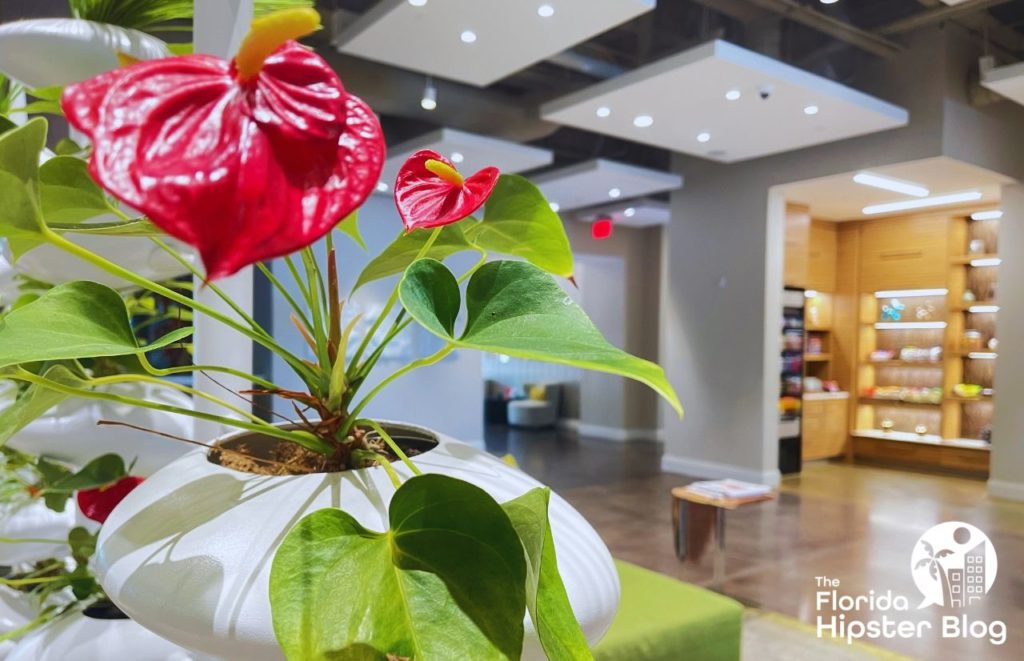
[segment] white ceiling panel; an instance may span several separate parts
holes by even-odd
[[[983,194],[977,202],[966,203],[981,207],[999,203],[1001,186],[1013,180],[1008,177],[974,165],[946,157],[936,157],[920,160],[865,169],[865,171],[914,183],[927,187],[931,195],[935,196],[975,189]],[[865,206],[914,199],[910,196],[855,183],[853,179],[856,171],[786,185],[784,189],[787,201],[808,206],[813,217],[823,220],[840,221],[879,217],[866,215],[861,211]],[[941,206],[923,209],[918,213],[926,213],[951,207]],[[902,215],[914,212],[902,211],[888,215]]]
[[[1024,105],[1024,63],[1017,63],[991,69],[983,73],[981,84],[985,87],[1019,104]]]
[[[904,126],[910,121],[906,110],[858,91],[718,39],[545,104],[540,111],[546,120],[727,163],[740,161]]]
[[[388,188],[379,187],[377,192],[390,194],[399,169],[406,159],[419,150],[430,149],[453,161],[460,172],[468,176],[485,167],[494,166],[507,173],[518,173],[550,165],[554,155],[548,150],[447,128],[442,128],[404,143],[389,148],[381,180]]]
[[[604,204],[617,200],[626,200],[681,188],[684,179],[679,175],[601,159],[596,159],[541,174],[530,178],[561,212]]]
[[[584,222],[591,222],[603,217],[611,218],[615,226],[634,227],[650,227],[670,224],[670,205],[662,201],[647,199],[637,199],[618,204],[606,205],[576,215],[577,219]]]
[[[382,0],[339,34],[334,44],[343,53],[423,73],[480,86],[486,86],[653,9],[657,0],[426,0]]]

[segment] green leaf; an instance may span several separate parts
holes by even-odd
[[[32,362],[135,354],[163,347],[182,340],[193,331],[189,328],[179,329],[155,341],[144,348],[140,347],[133,333],[125,303],[116,291],[104,285],[87,281],[74,281],[53,288],[37,300],[6,315],[0,322],[0,367]]]
[[[23,254],[43,243],[41,231],[41,217],[28,185],[9,172],[0,170],[0,198],[3,202],[0,212],[0,237],[5,237],[16,260]]]
[[[72,156],[56,156],[44,163],[39,169],[41,206],[44,219],[49,223],[78,223],[87,219],[111,212],[111,207],[101,188],[97,185],[89,174],[86,161]]]
[[[92,557],[95,552],[97,539],[98,534],[90,533],[86,528],[78,526],[69,531],[68,542],[73,558],[80,563],[85,563]]]
[[[386,654],[413,659],[519,659],[522,646],[526,572],[522,546],[506,513],[488,494],[469,483],[439,475],[413,476],[397,490],[389,506],[390,531],[370,532],[344,511],[324,508],[305,517],[290,531],[274,557],[270,580],[270,594],[275,634],[289,660],[315,661],[330,659],[383,659]]]
[[[113,453],[100,456],[87,463],[82,469],[75,473],[49,484],[48,489],[72,492],[82,490],[93,489],[113,484],[128,474],[123,458]]]
[[[43,100],[60,102],[64,87],[56,84],[56,86],[52,86],[29,89],[26,93],[30,96]]]
[[[352,291],[354,292],[367,283],[403,272],[413,261],[429,238],[431,232],[421,231],[404,232],[367,265],[360,274]],[[426,256],[441,261],[453,254],[474,249],[458,225],[453,224],[444,227]]]
[[[27,183],[38,181],[39,157],[45,145],[47,132],[47,122],[41,118],[35,118],[16,128],[3,133],[0,137],[0,171],[9,173],[21,181]]]
[[[55,154],[62,156],[70,156],[79,154],[83,152],[83,147],[74,141],[68,138],[61,138],[58,142],[54,149]]]
[[[44,457],[40,457],[36,464],[36,469],[42,478],[43,485],[61,480],[72,472],[61,464],[52,461]],[[60,492],[44,491],[43,496],[44,502],[48,508],[56,512],[63,512],[70,494],[66,492]]]
[[[545,653],[549,661],[573,661],[593,659],[587,642],[573,612],[559,572],[548,516],[550,488],[536,488],[502,505],[516,530],[524,547],[527,566],[527,582],[526,587],[527,607]]]
[[[572,251],[561,218],[550,208],[550,204],[536,186],[522,176],[506,174],[500,177],[497,185],[486,204],[483,220],[466,230],[467,240],[486,251],[519,257],[547,272],[560,277],[572,277],[574,271]]]
[[[4,445],[15,434],[56,405],[65,399],[68,395],[31,383],[10,405],[0,411],[0,446]],[[67,385],[80,386],[80,381],[65,365],[55,365],[48,368],[43,374],[46,379]],[[3,370],[0,370],[0,378],[3,378]]]
[[[499,261],[484,265],[471,277],[466,293],[467,323],[459,338],[447,330],[450,325],[452,292],[458,292],[455,276],[437,260],[423,259],[408,267],[400,286],[400,298],[405,309],[426,329],[458,347],[504,354],[525,359],[556,363],[620,375],[642,382],[656,391],[682,416],[682,408],[677,396],[660,366],[629,354],[609,344],[587,316],[566,294],[553,279],[538,268],[525,262]]]
[[[93,235],[146,237],[155,236],[163,236],[165,233],[146,218],[138,218],[128,221],[81,223],[53,223],[49,224],[50,229],[62,233],[89,234]]]
[[[193,18],[193,0],[68,0],[74,17],[145,31],[160,31],[172,22],[189,21]],[[258,17],[279,9],[313,7],[313,0],[254,0],[254,17]]]
[[[367,249],[367,245],[360,232],[358,224],[358,212],[354,211],[341,221],[335,228],[347,235],[358,245],[365,251]]]
[[[39,100],[30,102],[11,110],[14,112],[19,112],[27,114],[49,114],[57,116],[63,116],[63,110],[59,102],[46,100]]]

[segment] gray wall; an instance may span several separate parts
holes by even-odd
[[[398,420],[424,425],[468,442],[479,442],[483,440],[481,355],[476,352],[458,351],[436,365],[412,372],[385,389],[365,411],[374,418]],[[345,236],[336,233],[335,243],[338,253],[339,274],[342,292],[347,293],[372,254],[376,255],[400,233],[402,225],[390,196],[373,195],[360,211],[359,225],[370,252],[364,252]],[[408,353],[400,359],[381,360],[371,379],[362,389],[364,394],[383,378],[411,360],[440,349],[441,342],[413,323],[400,338]],[[372,313],[380,310],[397,280],[396,276],[363,286],[346,305],[346,320],[360,311]],[[312,354],[290,321],[288,305],[278,296],[273,302],[273,326],[276,337],[284,346],[308,359],[312,359]],[[273,373],[275,382],[286,388],[300,388],[300,381],[282,361],[275,359]],[[447,263],[456,274],[471,267],[475,261],[473,253],[453,256]],[[285,282],[290,282],[285,265],[279,261],[273,265],[275,274]],[[286,402],[277,402],[281,415],[294,415]],[[327,258],[319,245],[321,263]]]
[[[908,108],[912,119],[908,127],[727,167],[679,155],[673,168],[686,177],[686,188],[672,196],[672,222],[664,234],[661,357],[688,413],[682,422],[662,410],[666,447],[664,469],[699,475],[726,476],[770,482],[778,480],[776,421],[778,309],[782,283],[783,199],[770,191],[776,185],[869,167],[948,154],[1021,177],[1018,145],[1024,144],[1024,109],[1005,103],[979,110],[964,106],[962,90],[949,88],[966,85],[964,57],[973,57],[957,28],[935,29],[912,35],[912,47],[898,61],[878,63],[861,74],[865,83],[852,85]],[[989,146],[980,150],[974,147],[975,141]]]

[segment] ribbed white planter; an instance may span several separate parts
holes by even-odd
[[[129,619],[94,619],[81,614],[73,614],[25,636],[8,654],[6,661],[106,661],[121,660],[142,661],[192,661],[200,658],[160,637]]]
[[[191,439],[194,427],[192,418],[182,415],[134,407],[114,402],[68,398],[17,433],[9,442],[10,447],[36,455],[45,455],[79,466],[105,453],[119,454],[128,462],[135,460],[134,474],[146,476],[189,451],[192,445],[122,426],[97,426],[97,420],[125,422],[147,429]],[[186,394],[152,384],[133,383],[110,386],[108,390],[127,396],[188,409],[193,407],[192,401]]]
[[[395,490],[382,469],[376,468],[339,473],[282,477],[259,476],[234,471],[209,462],[203,450],[191,452],[150,477],[119,504],[102,528],[94,564],[107,595],[128,615],[157,634],[182,646],[224,659],[275,660],[283,658],[273,634],[268,588],[272,559],[284,536],[304,515],[325,507],[341,507],[370,530],[388,529],[387,506]],[[572,607],[589,641],[596,644],[610,625],[619,601],[619,583],[610,553],[591,526],[564,499],[552,494],[549,513],[560,570]],[[435,436],[440,445],[412,460],[425,472],[449,475],[477,485],[502,503],[541,485],[529,476],[480,450],[415,426],[390,424],[414,435]],[[523,659],[544,659],[529,619]],[[400,474],[407,475],[405,467],[395,465]]]
[[[116,68],[120,65],[116,54],[123,53],[141,61],[170,56],[166,42],[140,31],[78,19],[54,18],[16,21],[0,25],[0,71],[32,88],[62,86],[83,80]]]
[[[15,509],[0,506],[0,537],[16,539],[65,540],[70,530],[75,526],[76,516],[74,503],[69,503],[64,512],[58,513],[46,507],[42,500],[38,500],[26,506]],[[0,565],[11,566],[54,557],[62,557],[67,554],[68,548],[63,542],[55,544],[43,542],[21,543],[0,543]]]

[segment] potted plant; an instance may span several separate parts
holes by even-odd
[[[534,185],[490,167],[468,177],[435,152],[418,152],[404,164],[395,183],[395,201],[406,228],[361,274],[355,284],[401,275],[384,309],[360,341],[350,341],[357,318],[346,318],[334,254],[335,228],[359,242],[356,212],[378,183],[385,147],[377,118],[319,57],[294,41],[320,25],[316,11],[295,9],[258,19],[233,60],[190,55],[139,63],[66,87],[61,101],[68,120],[92,141],[89,159],[59,157],[38,165],[47,125],[39,118],[0,134],[0,193],[8,202],[0,226],[17,254],[43,242],[223,324],[280,356],[306,386],[302,391],[286,390],[267,379],[212,364],[180,368],[241,376],[255,385],[230,400],[166,381],[167,387],[216,402],[233,415],[211,414],[111,392],[98,386],[159,379],[169,373],[147,364],[146,351],[184,340],[186,328],[139,347],[120,295],[94,282],[68,282],[8,314],[0,330],[0,376],[28,386],[14,407],[0,417],[34,415],[33,398],[78,397],[173,412],[222,423],[238,430],[222,438],[189,442],[203,446],[159,470],[125,498],[107,520],[98,539],[97,568],[104,589],[114,603],[139,623],[183,647],[226,658],[271,659],[380,658],[584,658],[611,622],[619,595],[612,559],[594,531],[569,505],[517,469],[430,429],[364,417],[364,408],[382,389],[411,371],[438,362],[455,350],[479,350],[597,370],[640,380],[682,411],[660,367],[610,346],[555,278],[572,279],[572,253],[560,220]],[[161,238],[165,233],[194,247],[204,263],[206,286],[236,312],[226,315],[83,248],[72,236],[93,233],[147,236],[173,256],[179,254]],[[216,280],[254,263],[288,303],[315,360],[306,361],[285,348],[217,287]],[[413,323],[441,339],[441,348],[364,388],[386,347]],[[96,377],[74,363],[83,356],[135,356],[144,373]],[[237,402],[254,393],[275,396],[293,405],[288,420],[265,420]],[[83,212],[75,222],[50,220],[69,204],[119,216],[116,221],[94,222]],[[466,273],[453,274],[443,260],[458,251],[476,251],[481,259]],[[264,262],[281,257],[300,294],[296,297]],[[311,245],[325,242],[327,264],[317,263]],[[128,217],[108,195],[144,215]]]

